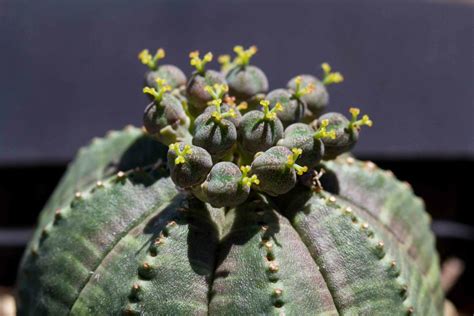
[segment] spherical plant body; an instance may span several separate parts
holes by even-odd
[[[323,76],[319,79],[313,74],[296,75],[285,87],[270,91],[265,71],[250,63],[258,49],[235,46],[235,56],[219,56],[220,70],[206,69],[214,58],[210,52],[201,57],[197,50],[190,53],[190,63],[194,70],[188,78],[177,66],[160,64],[166,53],[159,48],[154,56],[144,49],[138,58],[147,68],[143,91],[151,101],[145,108],[142,129],[129,126],[121,131],[114,131],[81,149],[39,217],[37,228],[22,260],[18,278],[18,306],[20,315],[411,315],[441,315],[444,298],[440,283],[439,262],[423,201],[415,196],[409,184],[397,180],[391,172],[379,169],[373,162],[356,160],[349,152],[373,121],[356,107],[349,108],[349,116],[334,112],[325,113],[329,102],[329,85],[343,82],[343,76],[323,62]]]

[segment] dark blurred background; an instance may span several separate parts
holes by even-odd
[[[438,246],[442,259],[453,257],[461,259],[465,269],[448,296],[460,310],[471,314],[474,310],[474,259],[473,206],[467,200],[473,188],[474,130],[473,86],[474,72],[474,1],[400,1],[378,0],[348,1],[271,0],[212,1],[166,0],[152,1],[64,1],[0,0],[0,285],[12,286],[24,245],[42,207],[78,148],[95,136],[101,136],[111,129],[119,129],[128,124],[140,125],[141,114],[147,102],[141,91],[145,68],[137,61],[137,53],[144,48],[166,48],[166,63],[175,63],[189,74],[188,53],[192,50],[213,51],[215,56],[230,52],[235,44],[258,45],[259,51],[254,60],[267,74],[272,88],[283,87],[292,76],[302,73],[320,74],[319,63],[327,61],[347,79],[340,85],[330,87],[331,99],[330,110],[344,111],[355,104],[371,116],[375,123],[373,128],[365,132],[355,152],[359,158],[372,160],[382,167],[392,169],[399,178],[410,182],[417,194],[423,197],[434,220],[433,228],[438,236]]]

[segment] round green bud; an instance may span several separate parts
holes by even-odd
[[[144,111],[143,122],[146,131],[163,143],[168,144],[187,137],[187,131],[190,121],[183,108],[180,100],[168,93],[165,93],[160,101],[155,101],[149,104]]]
[[[279,102],[282,106],[282,110],[277,113],[278,118],[280,119],[285,127],[291,124],[301,121],[304,115],[306,106],[304,102],[299,99],[294,98],[291,92],[285,89],[277,89],[270,92],[265,98],[270,101],[270,108],[273,108]]]
[[[152,87],[157,88],[156,78],[164,79],[169,86],[173,89],[175,89],[186,85],[187,78],[183,72],[177,67],[173,65],[162,65],[156,70],[147,71],[145,75],[145,85]]]
[[[213,100],[212,95],[206,90],[206,86],[213,86],[216,84],[226,84],[224,76],[219,72],[212,70],[207,70],[202,74],[195,72],[192,76],[187,84],[186,90],[188,97],[189,101],[194,108],[201,111],[208,105],[208,102]]]
[[[265,93],[268,91],[269,86],[267,77],[261,69],[255,66],[249,65],[242,66],[238,65],[233,68],[227,72],[226,79],[229,86],[229,90],[231,95],[235,96],[239,101],[245,101],[250,99],[258,94]]]
[[[358,139],[359,134],[358,130],[349,127],[350,122],[342,113],[331,112],[323,115],[316,121],[312,125],[317,128],[321,128],[321,123],[324,119],[328,121],[327,130],[335,133],[335,138],[327,137],[321,138],[325,148],[323,159],[326,160],[330,160],[334,159],[341,154],[350,151],[355,145]]]
[[[276,116],[270,119],[265,117],[265,113],[255,110],[249,112],[242,116],[242,119],[239,126],[239,145],[242,150],[249,155],[253,156],[258,152],[264,151],[276,144],[276,142],[282,138],[284,130],[282,123]]]
[[[225,118],[219,119],[213,116],[214,112],[204,112],[195,119],[194,126],[195,124],[192,143],[205,149],[211,154],[214,159],[220,159],[230,150],[237,140],[237,131],[235,125],[230,121]]]
[[[289,164],[289,158],[293,155],[292,151],[285,147],[281,146],[275,146],[260,154],[253,160],[251,167],[251,173],[257,176],[261,183],[255,188],[272,196],[280,195],[288,192],[295,186],[297,181],[296,172]]]
[[[212,167],[212,159],[210,154],[204,149],[200,147],[182,143],[175,143],[170,145],[167,156],[167,163],[170,170],[170,174],[171,178],[176,185],[183,188],[187,188],[203,183]]]
[[[241,171],[238,166],[231,162],[220,162],[213,166],[205,182],[201,186],[201,188],[205,193],[210,204],[214,207],[231,207],[236,206],[244,202],[248,197],[250,190],[250,186],[243,184],[242,181],[243,176]]]
[[[296,77],[295,77],[288,82],[287,87],[293,91],[295,91],[297,84],[297,78],[300,77],[301,79],[301,85],[304,86],[313,85],[312,91],[300,97],[300,100],[304,102],[307,106],[307,110],[305,114],[305,121],[310,121],[317,118],[323,113],[329,102],[329,95],[327,91],[326,87],[320,80],[315,77],[311,75],[301,75]]]
[[[302,165],[312,168],[320,162],[324,154],[324,146],[321,140],[315,136],[315,132],[309,125],[302,123],[296,123],[289,126],[285,129],[284,138],[278,141],[277,145],[285,147],[291,150],[293,148],[299,148],[302,150],[302,154],[298,157],[297,162]]]

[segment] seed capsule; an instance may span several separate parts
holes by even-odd
[[[267,95],[266,99],[270,101],[270,107],[272,108],[278,103],[280,103],[283,109],[277,113],[278,118],[283,122],[284,128],[291,124],[299,122],[303,118],[306,108],[306,104],[302,101],[300,99],[294,98],[292,92],[285,89],[277,89],[272,91]]]
[[[200,147],[182,143],[171,144],[168,153],[168,165],[173,182],[180,187],[186,188],[197,185],[203,182],[212,167],[212,159],[210,155],[207,151]]]
[[[239,128],[239,146],[247,155],[252,156],[258,152],[265,151],[277,143],[277,141],[281,139],[283,135],[283,126],[281,122],[277,117],[277,113],[281,106],[276,106],[271,110],[269,110],[269,102],[264,100],[260,102],[263,107],[263,111],[254,110],[247,113],[243,116]]]
[[[267,92],[269,87],[267,78],[264,72],[259,68],[249,64],[251,57],[257,52],[257,48],[254,45],[245,51],[242,46],[235,46],[234,51],[237,55],[234,61],[234,67],[226,71],[226,80],[229,86],[230,94],[236,97],[240,101],[246,101],[258,94]]]
[[[301,78],[301,85],[307,86],[311,85],[314,87],[311,92],[308,93],[300,98],[306,105],[307,107],[305,114],[305,121],[310,121],[315,119],[323,113],[327,106],[329,102],[329,95],[325,86],[320,80],[315,77],[311,75],[301,75],[292,79],[288,82],[287,87],[292,90],[296,90],[297,84],[297,77]]]
[[[195,123],[194,137],[192,141],[194,145],[201,147],[208,151],[215,160],[218,160],[224,156],[230,150],[237,140],[237,130],[235,126],[231,121],[227,120],[227,116],[223,116],[229,112],[223,113],[220,110],[212,112],[208,111],[203,113],[196,118]]]
[[[248,166],[244,166],[241,171],[238,166],[231,162],[220,162],[213,166],[205,182],[201,186],[204,193],[205,193],[210,204],[215,207],[230,207],[238,205],[244,202],[247,198],[249,194],[251,185],[259,183],[259,182],[256,176],[248,177],[247,174],[250,169]]]
[[[372,122],[366,114],[358,121],[359,110],[355,108],[351,108],[350,111],[352,115],[352,119],[350,121],[342,114],[333,112],[325,114],[318,119],[312,127],[321,128],[324,121],[328,121],[327,128],[328,131],[334,133],[334,137],[324,137],[320,139],[324,142],[325,151],[323,159],[328,160],[334,159],[339,155],[352,149],[358,140],[360,127],[364,125],[372,126]]]
[[[296,177],[297,173],[300,175],[307,171],[307,167],[295,164],[302,150],[294,148],[291,152],[288,148],[280,146],[275,146],[255,158],[252,164],[252,174],[256,175],[260,181],[260,184],[255,188],[270,195],[274,196],[286,193],[292,189],[295,186],[297,178]]]

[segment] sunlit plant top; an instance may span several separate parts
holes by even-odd
[[[172,179],[177,186],[192,193],[199,199],[216,207],[231,207],[243,203],[252,191],[275,196],[287,193],[297,184],[299,178],[306,174],[318,176],[320,161],[334,159],[338,156],[351,150],[356,143],[362,126],[373,126],[368,115],[360,115],[359,108],[349,108],[350,118],[336,112],[324,113],[329,101],[327,86],[343,82],[344,78],[339,72],[334,72],[328,63],[322,63],[322,79],[306,74],[298,75],[290,80],[286,87],[270,91],[265,73],[250,61],[257,52],[255,45],[247,49],[241,46],[234,46],[235,56],[223,55],[216,58],[222,67],[219,71],[206,68],[214,60],[211,52],[201,55],[199,51],[189,53],[190,65],[195,69],[188,79],[180,69],[173,65],[161,64],[166,52],[160,48],[153,56],[146,48],[138,56],[141,62],[149,68],[145,76],[146,84],[142,91],[152,99],[144,114],[144,130],[169,148],[168,153],[168,165]]]

